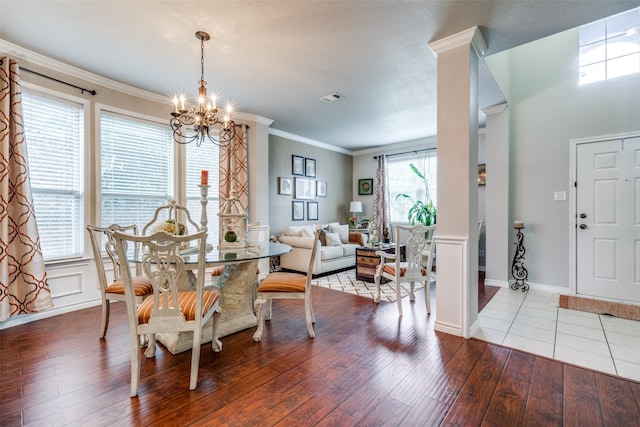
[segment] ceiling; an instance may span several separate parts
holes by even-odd
[[[567,0],[381,1],[349,0],[315,1],[200,1],[0,0],[0,39],[113,80],[168,97],[183,92],[195,96],[200,75],[200,45],[194,34],[198,30],[207,31],[213,39],[205,44],[205,79],[220,98],[231,101],[237,110],[274,119],[273,129],[352,151],[436,135],[436,59],[427,44],[475,26],[480,29],[488,47],[486,55],[494,54],[640,5],[640,1]],[[501,92],[486,74],[481,81],[481,108],[501,101]],[[333,92],[341,93],[345,99],[329,104],[320,102],[318,98]]]

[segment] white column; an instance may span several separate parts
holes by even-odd
[[[437,288],[435,329],[444,332],[469,338],[477,322],[478,234],[477,160],[478,156],[478,58],[487,48],[478,27],[473,28],[443,39],[428,44],[437,57],[437,112],[438,184],[437,271]]]
[[[486,202],[485,214],[486,218],[485,231],[486,253],[485,284],[505,287],[509,285],[510,260],[509,237],[512,231],[509,219],[509,117],[506,104],[500,104],[482,110],[486,117],[486,143],[485,148],[487,169]]]

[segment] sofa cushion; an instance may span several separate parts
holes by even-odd
[[[338,246],[326,246],[322,247],[320,253],[322,261],[339,258],[343,258],[343,246],[342,245]]]
[[[343,256],[350,256],[355,255],[356,249],[361,245],[355,244],[350,243],[348,244],[343,244],[342,246],[343,252]]]
[[[330,246],[328,247],[334,246],[338,246],[342,244],[340,237],[338,233],[325,233],[325,237],[326,245],[324,246]]]
[[[280,242],[289,245],[293,247],[305,248],[309,249],[313,247],[315,241],[311,238],[296,236],[281,235]]]
[[[314,233],[315,233],[315,229],[313,225],[306,226],[289,226],[283,231],[282,235],[291,236],[313,237]],[[310,234],[308,233],[310,230]]]
[[[346,225],[331,225],[331,232],[334,233],[338,233],[340,237],[340,241],[343,243],[348,243],[349,241],[349,226],[345,224]]]

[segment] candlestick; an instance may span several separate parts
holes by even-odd
[[[201,173],[201,185],[208,185],[208,171],[206,170],[202,170]]]
[[[524,227],[524,223],[521,221],[515,221],[514,224],[514,228],[517,229],[523,229]]]
[[[206,208],[208,203],[208,193],[209,185],[199,185],[201,192],[201,208],[202,206],[201,213],[201,230],[208,231],[207,225],[208,221]],[[205,172],[207,171],[202,171]]]

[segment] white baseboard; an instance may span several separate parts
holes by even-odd
[[[449,324],[439,321],[436,320],[434,324],[434,329],[437,331],[445,333],[452,335],[463,337],[464,335],[462,331],[458,325],[455,325]]]
[[[101,298],[88,301],[84,301],[81,303],[51,308],[42,312],[30,314],[21,315],[11,318],[4,322],[0,322],[0,330],[7,329],[16,326],[51,317],[99,305],[101,305]],[[95,324],[99,325],[100,319],[98,318]]]

